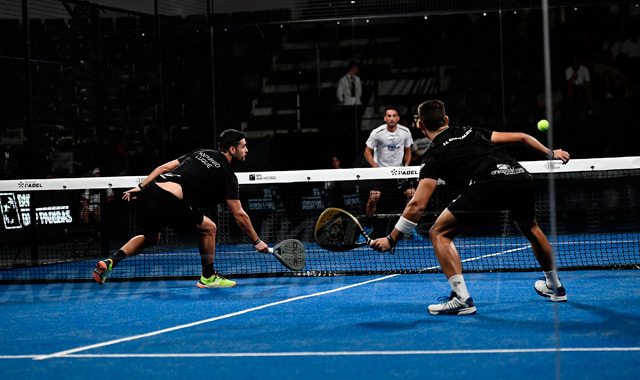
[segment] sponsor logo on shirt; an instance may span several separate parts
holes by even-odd
[[[458,137],[454,137],[447,140],[443,143],[443,146],[445,146],[454,141],[459,140],[465,139],[472,131],[472,129],[469,129],[462,135]]]
[[[525,172],[524,168],[519,167],[515,168],[508,164],[496,164],[496,169],[491,172],[491,175],[514,175],[521,174]]]
[[[205,153],[203,152],[198,152],[195,157],[198,160],[202,163],[208,168],[214,167],[219,168],[220,168],[220,164],[214,159]]]

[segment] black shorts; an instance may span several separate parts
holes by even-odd
[[[152,183],[144,188],[138,196],[137,203],[141,218],[141,227],[143,235],[155,234],[161,232],[163,226],[167,226],[179,230],[183,230],[192,229],[203,222],[203,215],[199,212],[193,209],[183,201],[177,198],[169,192],[159,187],[156,183]]]
[[[529,222],[535,220],[535,207],[536,193],[532,177],[528,174],[517,179],[512,178],[495,180],[473,184],[470,188],[454,200],[448,207],[449,211],[457,218],[464,223],[471,226],[475,226],[492,219],[498,211],[511,210],[513,221],[522,222]]]

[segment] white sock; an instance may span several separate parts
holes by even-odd
[[[462,274],[458,274],[460,275],[455,275],[449,278],[448,280],[451,286],[453,291],[457,294],[458,298],[464,301],[469,298],[469,294]]]
[[[543,272],[545,276],[547,286],[552,289],[556,289],[560,287],[561,285],[560,281],[557,275],[557,272],[554,268],[554,270],[546,272],[547,271]]]

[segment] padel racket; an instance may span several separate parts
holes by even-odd
[[[316,241],[320,247],[328,250],[337,252],[350,250],[358,247],[367,246],[371,240],[355,217],[346,211],[338,208],[327,208],[320,216],[317,221],[314,233]],[[364,237],[364,242],[359,238]]]
[[[287,268],[296,271],[302,270],[306,263],[306,258],[304,245],[299,240],[293,239],[287,239],[274,246],[273,248],[269,248],[269,252],[274,255],[279,262]]]

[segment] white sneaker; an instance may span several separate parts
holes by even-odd
[[[458,298],[456,293],[452,291],[449,297],[442,297],[437,300],[446,300],[445,302],[438,304],[429,305],[428,310],[431,315],[445,314],[454,315],[465,315],[472,314],[476,313],[476,308],[471,297],[467,298],[464,302]]]
[[[554,290],[548,287],[546,283],[546,280],[542,279],[535,282],[534,287],[538,294],[544,297],[548,297],[554,302],[562,302],[567,301],[567,298],[565,288],[562,286]]]

